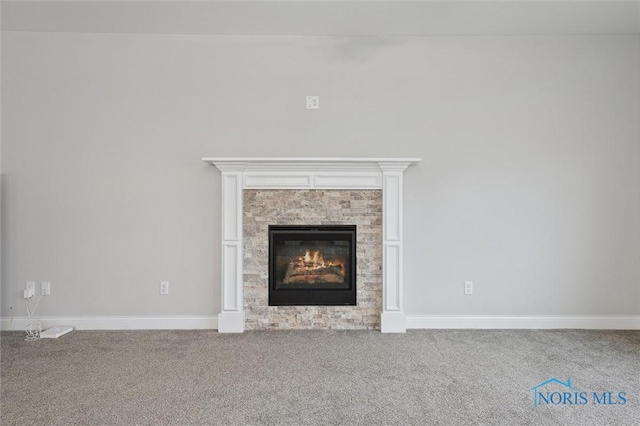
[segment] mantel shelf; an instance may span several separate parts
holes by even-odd
[[[412,164],[420,162],[421,158],[383,158],[347,157],[259,157],[203,157],[202,160],[210,164],[227,163],[293,163],[322,163],[326,164],[335,163],[371,163],[376,164],[381,162],[390,163],[408,163]]]

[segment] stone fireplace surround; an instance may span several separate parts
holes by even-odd
[[[406,332],[406,318],[403,307],[403,173],[410,165],[420,162],[419,158],[255,158],[248,157],[232,158],[203,157],[203,161],[215,166],[221,171],[222,243],[221,312],[218,316],[218,331],[222,333],[240,333],[245,331],[243,251],[243,193],[245,189],[320,189],[329,190],[382,189],[382,310],[380,318],[380,331],[385,332]]]
[[[382,303],[382,190],[343,190],[327,189],[281,190],[249,189],[244,191],[243,208],[244,246],[244,302],[245,326],[246,330],[269,329],[351,329],[379,329]],[[311,305],[269,306],[269,225],[356,225],[357,231],[355,248],[356,262],[356,305]]]

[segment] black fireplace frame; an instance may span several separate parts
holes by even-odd
[[[356,225],[269,225],[269,306],[357,306],[356,287],[357,266],[356,261]],[[348,288],[341,289],[331,288],[320,288],[316,289],[306,288],[285,289],[276,287],[275,254],[276,239],[294,235],[296,239],[318,240],[323,239],[328,241],[335,239],[349,241],[349,268],[346,275],[349,281]]]

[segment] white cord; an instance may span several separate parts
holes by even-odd
[[[42,299],[42,295],[40,295],[33,310],[30,310],[30,305],[32,301],[33,297],[29,297],[26,309],[28,314],[28,322],[25,328],[26,335],[25,340],[32,341],[40,339],[40,334],[42,330],[42,326],[40,321],[36,320],[32,320],[32,316],[34,315],[37,308],[41,299]]]

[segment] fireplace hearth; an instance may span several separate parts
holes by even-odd
[[[334,306],[341,305],[356,305],[356,225],[326,225],[292,226],[272,225],[269,229],[269,306],[293,306],[316,305]]]

